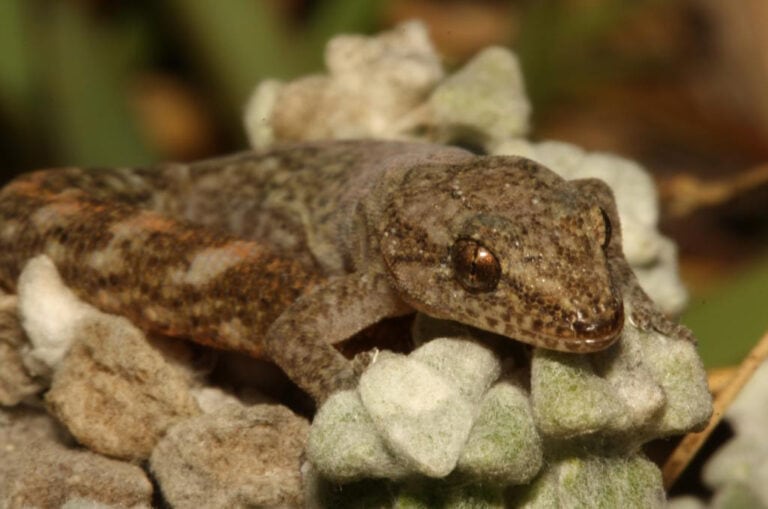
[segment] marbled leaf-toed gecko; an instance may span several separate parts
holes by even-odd
[[[371,141],[348,141],[285,145],[260,153],[247,153],[191,164],[170,164],[149,168],[92,169],[70,168],[32,172],[15,179],[0,192],[0,281],[11,290],[27,259],[44,253],[54,261],[66,283],[85,300],[106,311],[123,314],[144,328],[271,359],[320,403],[335,390],[354,386],[359,369],[332,346],[382,318],[418,311],[467,324],[540,347],[573,352],[602,350],[616,341],[624,324],[624,300],[630,304],[632,321],[638,326],[690,339],[690,332],[661,315],[642,291],[622,255],[618,216],[610,189],[599,180],[566,181],[535,162],[519,157],[477,156],[461,149],[434,145]]]

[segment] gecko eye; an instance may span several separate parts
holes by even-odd
[[[488,249],[477,241],[470,239],[460,239],[455,242],[452,252],[452,259],[456,280],[469,292],[488,292],[494,290],[498,284],[501,274],[501,267],[495,255]]]
[[[601,214],[604,227],[603,230],[603,236],[602,247],[604,250],[608,248],[611,240],[612,230],[612,226],[611,221],[608,215],[603,208],[598,208]]]

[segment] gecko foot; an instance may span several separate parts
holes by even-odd
[[[359,353],[351,360],[346,362],[343,368],[337,371],[334,375],[326,377],[325,383],[320,383],[320,380],[315,380],[311,393],[319,408],[332,395],[338,392],[348,390],[352,390],[357,387],[361,374],[374,362],[380,350],[374,348],[368,351]]]
[[[376,361],[379,351],[377,348],[373,348],[373,349],[356,354],[352,360],[352,368],[355,374],[358,379],[367,368]]]
[[[666,336],[683,340],[696,344],[696,339],[691,330],[685,326],[667,317],[658,311],[651,313],[639,310],[634,310],[631,316],[631,320],[639,329],[647,331],[654,330]]]

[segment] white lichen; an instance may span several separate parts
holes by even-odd
[[[99,313],[96,309],[82,302],[63,282],[51,260],[45,256],[41,255],[30,260],[26,265],[18,281],[19,310],[22,326],[29,340],[29,347],[23,352],[24,362],[28,370],[34,375],[49,376],[62,360],[77,336],[79,326],[83,320]]]
[[[443,75],[441,63],[423,26],[411,21],[375,38],[353,35],[338,35],[328,43],[325,57],[328,74],[308,76],[289,83],[272,80],[259,83],[247,105],[245,122],[249,138],[253,147],[264,147],[276,141],[339,138],[404,138],[415,126],[416,111]]]
[[[308,458],[324,477],[338,481],[348,481],[374,477],[397,479],[419,475],[428,478],[443,478],[454,471],[481,481],[491,480],[500,485],[527,483],[537,474],[542,463],[542,443],[536,430],[526,390],[511,380],[503,379],[492,385],[500,372],[501,360],[482,344],[462,338],[436,338],[408,355],[384,354],[363,374],[358,390],[336,394],[320,409],[313,423],[308,448]]]

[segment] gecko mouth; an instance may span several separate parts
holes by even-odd
[[[576,333],[577,342],[580,346],[579,350],[586,351],[597,351],[608,347],[617,339],[623,329],[624,321],[624,311],[623,306],[618,305],[610,315],[602,319],[588,321],[584,320],[576,320],[571,325],[572,330]]]

